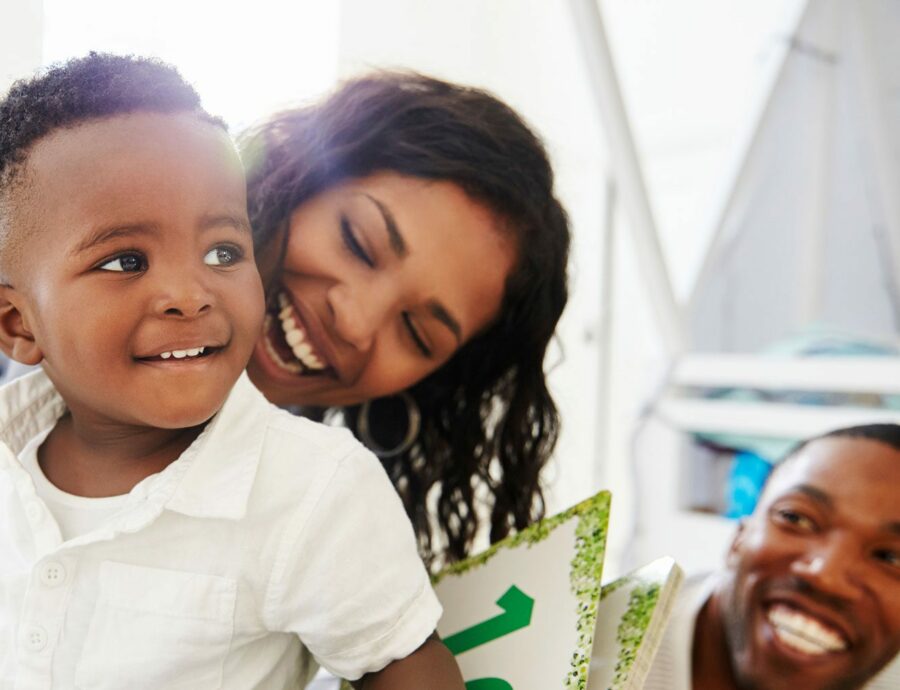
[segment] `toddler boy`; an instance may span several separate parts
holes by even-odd
[[[320,664],[365,688],[463,688],[455,661],[432,635],[440,612],[399,499],[377,461],[346,433],[297,418],[268,404],[242,373],[261,329],[264,296],[253,256],[241,165],[223,124],[201,110],[197,94],[170,68],[149,60],[92,54],[15,85],[0,106],[0,347],[10,358],[43,368],[0,390],[0,686],[12,688],[177,689],[299,687]]]

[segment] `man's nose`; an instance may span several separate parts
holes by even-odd
[[[356,349],[365,352],[371,348],[377,333],[387,319],[391,306],[391,299],[387,291],[371,286],[361,286],[353,287],[342,283],[330,287],[327,296],[328,304],[334,318],[334,329],[337,336]]]
[[[847,535],[833,534],[824,539],[814,548],[809,549],[792,563],[793,574],[797,575],[821,592],[845,599],[854,599],[860,594],[860,580],[856,575],[855,570],[860,561],[861,555],[854,539]]]
[[[214,303],[214,296],[203,276],[198,272],[182,266],[158,273],[155,282],[157,293],[154,300],[153,309],[154,313],[160,316],[188,319],[196,318],[210,311]]]

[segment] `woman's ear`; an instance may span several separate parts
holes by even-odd
[[[33,365],[39,364],[43,360],[43,355],[31,331],[24,313],[24,297],[11,286],[0,286],[0,348],[8,357],[24,364]]]

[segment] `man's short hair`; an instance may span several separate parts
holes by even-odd
[[[791,448],[776,465],[765,481],[763,488],[770,482],[772,477],[778,472],[779,468],[787,464],[794,458],[799,455],[802,450],[815,441],[832,438],[864,439],[882,443],[900,452],[900,425],[891,423],[874,423],[836,429],[801,441]]]
[[[168,113],[193,112],[203,119],[223,127],[225,123],[203,111],[198,93],[181,76],[176,69],[157,60],[92,52],[88,55],[56,65],[32,78],[16,81],[0,104],[0,268],[7,265],[10,240],[11,192],[21,180],[21,173],[30,150],[37,141],[59,129],[70,128],[92,120],[140,112]]]
[[[900,425],[891,423],[876,423],[842,428],[830,431],[820,435],[802,441],[792,448],[784,457],[782,462],[797,454],[812,442],[829,438],[840,438],[863,439],[879,442],[889,446],[896,450],[900,451]]]

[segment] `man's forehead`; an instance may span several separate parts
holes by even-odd
[[[900,501],[896,500],[900,479],[900,452],[884,443],[868,439],[834,437],[815,440],[810,443],[776,469],[767,484],[760,504],[768,505],[779,497],[794,493],[802,494],[827,507],[865,510],[875,515],[881,512],[886,520],[896,511],[896,519],[900,520]]]

